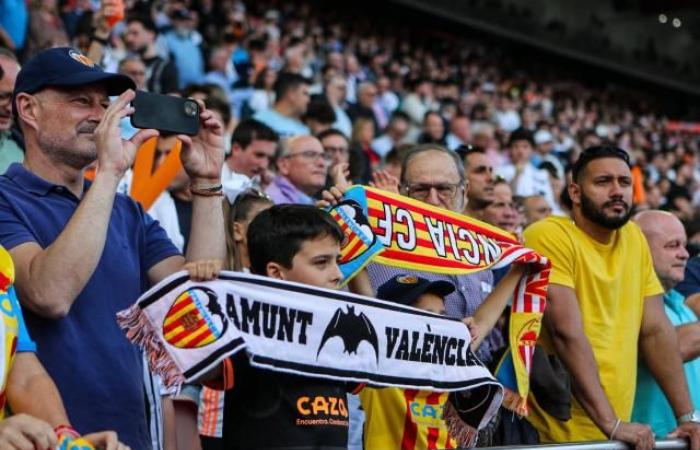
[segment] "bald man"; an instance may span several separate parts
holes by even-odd
[[[638,214],[634,219],[640,227],[648,242],[652,256],[654,269],[665,291],[663,296],[665,312],[677,331],[679,350],[684,362],[684,369],[692,402],[696,409],[700,406],[700,340],[700,324],[697,317],[685,303],[685,298],[673,288],[683,280],[688,256],[686,249],[687,240],[685,230],[679,219],[669,213],[661,211],[646,211]],[[644,363],[640,360],[635,401],[632,420],[636,422],[645,423],[651,426],[657,438],[665,438],[676,426],[677,420],[665,396]],[[693,413],[695,420],[700,420],[697,410]]]
[[[289,138],[282,142],[282,152],[277,161],[278,174],[274,179],[266,191],[275,204],[283,204],[287,203],[311,205],[315,203],[315,197],[325,185],[329,164],[329,158],[319,140],[312,136],[304,135]]]

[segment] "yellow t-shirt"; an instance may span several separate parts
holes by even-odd
[[[647,241],[636,224],[630,222],[615,232],[609,244],[599,243],[580,230],[569,217],[550,217],[527,228],[524,233],[525,245],[550,259],[552,266],[549,283],[569,287],[575,290],[581,314],[585,334],[592,347],[604,391],[618,417],[625,421],[630,419],[633,405],[637,374],[638,342],[645,298],[663,293],[663,289],[655,274]],[[530,395],[531,411],[528,419],[538,431],[542,442],[567,442],[601,440],[607,439],[575,399],[572,400],[572,418],[566,422],[561,422],[545,413]],[[553,353],[553,346],[544,328],[539,341],[548,352]]]
[[[380,389],[364,388],[359,395],[365,415],[364,436],[364,450],[411,450],[452,449],[456,448],[456,442],[449,435],[443,416],[443,412],[449,394],[445,392],[434,392],[411,389],[389,388]]]

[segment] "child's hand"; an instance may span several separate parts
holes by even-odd
[[[189,272],[189,275],[192,281],[207,281],[215,279],[217,277],[223,266],[223,261],[216,259],[211,260],[202,260],[185,264],[184,268]]]
[[[468,317],[463,319],[463,323],[466,325],[471,336],[471,340],[473,344],[478,338],[479,336],[479,327],[473,317]],[[472,350],[476,350],[473,345],[472,346]]]
[[[344,194],[347,189],[347,186],[337,185],[332,187],[328,190],[324,190],[321,195],[321,199],[316,203],[317,207],[322,208],[326,208],[330,206],[335,206],[341,201]]]

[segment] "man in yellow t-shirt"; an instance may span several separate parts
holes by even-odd
[[[700,443],[700,425],[692,420],[693,407],[690,401],[673,328],[664,313],[662,297],[663,289],[655,275],[647,242],[636,224],[629,222],[632,200],[632,180],[628,154],[619,148],[602,146],[587,148],[573,167],[573,180],[567,189],[573,204],[571,218],[551,217],[535,223],[524,231],[525,245],[551,259],[552,267],[541,343],[548,352],[558,356],[571,375],[573,388],[572,418],[564,423],[547,413],[547,406],[531,396],[531,412],[528,419],[538,431],[542,442],[594,441],[608,438],[626,442],[640,449],[651,449],[655,440],[648,425],[629,423],[633,406],[638,356],[642,356],[663,389],[679,420],[676,436],[691,438],[694,450]]]

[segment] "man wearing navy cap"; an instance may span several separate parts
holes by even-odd
[[[133,112],[130,102],[134,97],[133,82],[124,75],[106,73],[74,48],[55,48],[40,52],[26,63],[17,77],[13,99],[14,114],[25,137],[26,153],[24,164],[13,164],[0,179],[0,243],[9,250],[16,266],[16,287],[26,314],[27,325],[38,346],[38,356],[59,388],[72,424],[79,431],[112,428],[134,450],[150,448],[143,393],[141,353],[129,343],[115,321],[115,313],[131,305],[149,286],[183,268],[185,261],[157,223],[147,216],[138,204],[116,192],[118,182],[133,161],[136,150],[146,139],[159,135],[156,130],[141,130],[129,140],[120,139],[119,120]],[[183,143],[182,162],[192,182],[193,206],[192,231],[186,260],[223,258],[225,252],[220,177],[223,154],[222,126],[201,104],[200,131],[196,136],[177,136]],[[85,169],[96,162],[94,182],[85,181]],[[107,96],[119,96],[112,104]]]

